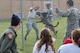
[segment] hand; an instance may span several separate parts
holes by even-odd
[[[33,7],[32,7],[28,10],[31,11],[33,10]]]

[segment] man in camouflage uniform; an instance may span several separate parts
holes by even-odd
[[[79,28],[79,22],[78,11],[80,11],[76,8],[72,6],[74,6],[74,2],[72,0],[68,0],[67,3],[67,7],[68,7],[67,11],[63,12],[58,8],[56,8],[56,13],[61,16],[63,17],[67,17],[67,26],[65,35],[64,40],[68,38],[71,38],[71,31],[75,29]]]
[[[1,38],[0,39],[0,53],[19,53],[17,51],[17,47],[16,40],[17,34],[16,33],[20,28],[21,23],[19,15],[15,13],[15,14],[12,15],[11,24],[11,26],[3,33]]]
[[[48,14],[47,18],[48,22],[50,22],[52,25],[53,17],[53,9],[51,8],[51,4],[47,4],[46,6],[47,10],[46,11]]]
[[[36,14],[39,9],[39,6],[34,6],[36,7],[31,7],[28,14],[27,21],[26,25],[27,29],[26,35],[24,37],[25,41],[30,32],[32,28],[35,30],[36,34],[36,40],[40,39],[39,38],[38,35],[39,37],[39,30],[37,25],[34,19]]]

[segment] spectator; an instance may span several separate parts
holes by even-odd
[[[15,12],[12,16],[11,21],[11,26],[3,33],[1,38],[0,39],[0,53],[18,53],[17,50],[16,38],[17,36],[16,32],[20,29],[21,23],[20,16],[16,13]]]
[[[80,29],[76,29],[71,32],[72,44],[65,44],[59,47],[61,48],[58,49],[58,53],[80,53]]]
[[[33,49],[33,53],[55,53],[55,49],[53,44],[55,40],[54,37],[52,40],[52,37],[50,33],[50,30],[46,28],[42,30],[40,34],[40,38],[36,43]]]

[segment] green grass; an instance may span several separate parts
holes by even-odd
[[[19,50],[22,48],[22,35],[21,31],[22,33],[21,29],[16,33],[18,34],[17,41],[17,48],[19,52],[20,53],[32,53],[32,50],[34,45],[36,41],[36,35],[34,30],[33,28],[28,36],[28,38],[25,42],[24,40],[24,51]],[[58,20],[59,22],[59,26],[55,28],[57,29],[55,30],[58,30],[58,34],[56,35],[59,36],[55,39],[57,40],[55,44],[54,45],[55,49],[57,50],[62,43],[63,38],[64,36],[66,25],[66,18],[61,19],[63,18],[55,20],[54,19],[53,23],[55,26]],[[10,21],[9,20],[7,21],[0,21],[0,36],[10,25]],[[44,29],[44,25],[41,23],[37,23],[37,24],[39,28],[39,33],[43,27]],[[24,30],[23,34],[25,35],[26,31],[26,20],[24,20],[23,24],[24,22],[23,26]],[[55,37],[54,33],[52,33],[52,36]]]

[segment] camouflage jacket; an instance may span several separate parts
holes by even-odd
[[[2,37],[0,39],[0,53],[18,53],[17,50],[17,49],[16,46],[17,48],[16,39],[17,35],[13,28],[11,27],[9,27],[2,35]],[[9,33],[13,34],[12,35],[12,39],[9,39],[8,36]]]
[[[79,28],[79,19],[78,15],[79,17],[78,11],[80,11],[76,8],[72,7],[68,9],[66,10],[68,11],[63,12],[58,8],[56,8],[56,13],[61,16],[63,17],[67,17],[67,25],[66,29],[65,38],[64,39],[72,37],[71,36],[71,31],[75,29]]]

